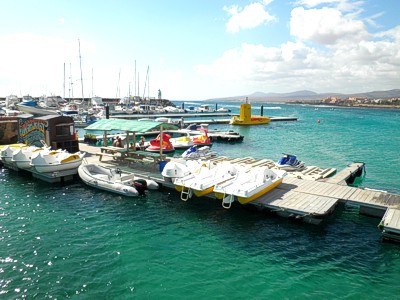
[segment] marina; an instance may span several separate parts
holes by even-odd
[[[326,0],[322,1],[243,1],[85,1],[3,1],[0,97],[0,300],[16,299],[217,300],[390,300],[400,298],[400,86],[400,42],[399,1]]]
[[[364,163],[352,163],[346,168],[332,177],[324,177],[324,169],[320,169],[322,174],[318,179],[324,181],[318,181],[311,178],[306,179],[299,176],[298,172],[289,173],[284,179],[283,183],[270,192],[250,203],[260,209],[268,209],[280,215],[315,224],[319,223],[332,212],[338,202],[359,207],[361,213],[371,216],[381,218],[384,216],[386,210],[390,208],[394,208],[400,205],[400,196],[380,191],[367,190],[348,186],[343,184],[348,178],[356,175],[361,176],[364,167]],[[156,181],[163,186],[174,189],[174,185],[170,182],[164,180],[158,171],[157,166],[153,164],[151,168],[143,162],[139,162],[130,168],[130,165],[118,165],[128,171],[139,174],[148,178]],[[223,161],[233,163],[271,166],[273,160],[257,160],[250,157],[230,159],[225,157],[217,157],[209,160],[212,163],[219,163]],[[115,164],[115,159],[108,157],[106,161],[111,165]],[[97,149],[87,148],[87,151],[97,151]],[[92,159],[96,156],[91,155],[88,159]],[[330,183],[334,180],[341,183]],[[215,198],[212,195],[207,197]],[[86,149],[84,144],[82,149]]]
[[[307,168],[290,172],[278,186],[245,206],[235,202],[227,209],[211,194],[182,201],[172,182],[166,182],[160,172],[160,164],[146,158],[122,156],[119,152],[107,153],[99,162],[100,154],[113,149],[111,145],[91,146],[83,142],[84,131],[79,131],[80,142],[55,140],[55,146],[66,147],[85,152],[85,161],[130,174],[139,174],[162,185],[159,191],[148,190],[144,196],[127,197],[86,185],[77,174],[51,184],[28,171],[14,171],[6,167],[1,168],[0,179],[3,239],[2,253],[4,276],[12,281],[3,290],[14,290],[27,285],[27,295],[34,295],[38,287],[43,291],[63,289],[69,295],[79,293],[101,297],[98,291],[109,292],[108,283],[121,290],[117,295],[132,296],[131,285],[136,287],[134,293],[147,298],[144,287],[162,297],[166,290],[153,285],[161,281],[170,295],[182,295],[176,288],[175,280],[196,282],[195,288],[210,284],[221,294],[231,288],[212,283],[217,278],[234,286],[243,273],[234,268],[260,270],[260,277],[254,276],[252,280],[264,292],[265,279],[293,299],[298,294],[282,288],[282,276],[291,288],[301,278],[307,275],[308,281],[301,280],[301,288],[305,284],[307,290],[318,288],[322,279],[332,278],[332,272],[338,275],[331,286],[335,296],[347,297],[355,292],[387,298],[395,291],[389,288],[384,290],[368,289],[370,277],[357,274],[371,274],[381,282],[395,283],[389,278],[396,279],[398,244],[380,241],[395,241],[398,230],[398,175],[395,168],[386,168],[393,164],[398,149],[395,139],[381,141],[385,135],[396,136],[398,127],[393,125],[397,113],[390,111],[366,110],[352,110],[334,111],[298,106],[282,105],[280,115],[298,117],[298,122],[271,122],[260,127],[240,127],[227,124],[209,124],[208,131],[234,132],[244,137],[243,142],[214,142],[211,149],[219,155],[208,160],[214,163],[232,162],[245,166],[267,166],[273,169],[282,152],[295,154]],[[174,155],[166,155],[161,162],[174,159],[182,153],[177,150]],[[147,284],[134,272],[125,272],[125,267],[145,275]],[[15,270],[22,270],[26,275],[14,277]],[[97,284],[92,282],[93,272],[98,272]],[[348,282],[355,282],[363,288],[349,287]],[[109,132],[108,139],[124,132]],[[375,131],[370,124],[379,124],[379,130]],[[174,277],[174,284],[164,278]],[[366,140],[375,143],[364,147]],[[206,268],[209,275],[200,276]],[[63,292],[52,292],[60,298]],[[339,292],[336,288],[338,283],[343,287]],[[172,273],[165,269],[181,270]],[[104,136],[101,130],[95,135]],[[247,290],[240,295],[249,295]]]
[[[365,167],[364,163],[354,162],[346,168],[335,174],[336,170],[326,169],[315,167],[301,171],[288,172],[282,183],[271,191],[257,198],[248,204],[259,210],[267,210],[283,217],[299,220],[312,224],[319,224],[333,212],[338,203],[358,207],[361,214],[382,219],[379,225],[383,232],[382,237],[386,240],[398,241],[400,234],[400,224],[398,210],[400,203],[400,195],[391,194],[383,191],[364,189],[348,186],[346,182],[362,175]],[[95,164],[110,168],[117,167],[127,173],[154,181],[166,188],[174,190],[176,185],[161,176],[161,163],[165,164],[169,161],[175,161],[177,158],[163,156],[159,154],[142,151],[133,151],[127,152],[114,147],[95,147],[80,143],[79,148],[86,153],[84,164]],[[274,169],[274,160],[266,159],[258,160],[251,157],[236,158],[220,157],[213,157],[203,161],[209,165],[217,165],[228,162],[233,165],[238,165],[255,167],[264,166]],[[23,172],[31,172],[33,177],[51,183],[71,181],[77,173],[77,169],[43,174],[31,169]],[[15,165],[4,163],[5,167],[19,171]],[[215,196],[211,194],[204,196],[215,200]]]

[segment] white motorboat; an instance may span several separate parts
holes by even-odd
[[[229,112],[232,110],[222,107],[216,110],[218,112]]]
[[[181,156],[182,158],[189,159],[201,159],[213,157],[217,156],[217,153],[213,151],[211,151],[209,146],[205,146],[198,148],[197,149],[197,145],[193,145],[193,146],[186,150]]]
[[[272,170],[265,166],[258,166],[250,169],[251,170],[242,169],[238,171],[234,179],[228,182],[219,183],[214,186],[214,192],[217,199],[222,199],[222,206],[225,208],[230,208],[236,197],[239,203],[246,204],[254,200],[263,195],[277,186],[282,182],[287,173],[283,170]]]
[[[289,171],[301,171],[306,168],[306,167],[303,161],[299,161],[295,155],[287,154],[283,153],[283,157],[280,158],[275,164],[275,166],[279,169]]]
[[[153,180],[147,179],[139,178],[133,174],[122,171],[118,168],[107,168],[97,164],[82,164],[78,169],[78,174],[85,184],[97,188],[107,191],[131,197],[139,196],[144,194],[146,190],[154,190],[159,188],[158,183]]]
[[[58,115],[58,113],[56,110],[46,109],[38,105],[37,101],[35,101],[32,97],[28,96],[23,96],[23,101],[17,104],[16,105],[18,109],[22,112],[29,113],[35,115]]]
[[[178,120],[174,120],[170,118],[164,117],[159,117],[154,120],[154,121],[159,122],[161,122],[169,124],[177,125],[181,122]]]
[[[73,103],[68,103],[60,108],[60,114],[65,115],[63,116],[68,116],[75,117],[79,116],[79,109],[77,104]]]
[[[199,197],[204,196],[212,192],[215,185],[222,182],[232,179],[236,174],[237,170],[233,164],[227,163],[222,163],[212,168],[210,168],[205,165],[203,165],[196,171],[184,177],[179,178],[175,178],[173,182],[175,186],[176,190],[181,191],[181,199],[185,201],[189,199],[193,194]]]
[[[29,169],[32,167],[30,163],[31,163],[31,158],[33,154],[39,151],[44,151],[49,154],[50,147],[44,147],[30,146],[26,148],[21,148],[14,151],[12,157],[11,161],[15,163],[16,166],[20,169]]]
[[[67,170],[76,169],[80,166],[84,157],[86,153],[82,152],[70,153],[65,151],[59,152],[53,153],[55,152],[45,153],[40,151],[33,154],[31,158],[31,165],[37,172],[42,173],[50,173],[54,172]]]

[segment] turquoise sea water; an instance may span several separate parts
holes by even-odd
[[[400,245],[381,242],[377,219],[359,215],[357,208],[340,205],[326,222],[320,226],[299,223],[266,213],[238,207],[225,211],[217,201],[195,197],[187,202],[179,201],[179,194],[171,190],[155,191],[144,197],[130,199],[87,187],[77,179],[71,183],[51,185],[7,169],[0,169],[0,299],[65,299],[258,299],[396,299],[400,293]],[[250,156],[277,160],[282,152],[294,153],[307,164],[341,169],[353,161],[366,161],[366,175],[360,186],[400,193],[399,169],[400,123],[400,110],[337,108],[276,104],[265,104],[264,111],[265,115],[298,117],[298,122],[275,122],[268,125],[244,128],[216,125],[210,128],[233,129],[246,137],[241,144],[214,144],[212,149],[223,155],[239,157]],[[238,111],[239,103],[225,103],[227,107]],[[253,104],[253,114],[259,114],[259,104]]]

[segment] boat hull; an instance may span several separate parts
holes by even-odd
[[[270,191],[280,184],[283,180],[283,178],[281,178],[270,185],[252,195],[248,197],[242,197],[238,196],[238,202],[242,204],[246,204],[256,199]]]
[[[15,165],[20,169],[29,169],[33,166],[30,165],[30,160],[25,160],[27,161],[14,161]]]
[[[207,195],[213,192],[214,185],[206,189],[202,190],[191,189],[193,190],[193,194],[198,197],[206,196]]]
[[[144,150],[148,152],[158,153],[160,152],[160,148],[154,148],[150,146]],[[171,153],[175,151],[175,149],[164,149],[163,148],[162,153]]]
[[[134,187],[122,182],[118,182],[112,181],[109,175],[112,170],[103,167],[97,166],[92,167],[91,165],[81,165],[78,169],[78,173],[80,177],[85,184],[89,186],[109,192],[118,194],[129,197],[138,197],[139,193]],[[91,168],[97,168],[101,173],[97,177],[91,173]]]
[[[214,186],[212,186],[208,188],[203,190],[191,189],[191,190],[195,196],[200,197],[205,196],[213,192],[213,190]],[[191,188],[184,187],[180,185],[175,185],[175,189],[179,192],[182,192],[184,190],[186,191],[190,189]]]
[[[59,115],[56,111],[45,109],[38,107],[31,106],[27,105],[17,104],[18,109],[23,112],[28,113],[35,115]]]
[[[50,173],[74,169],[77,169],[82,163],[85,153],[78,152],[73,154],[66,152],[60,152],[54,151],[47,153],[43,153],[43,150],[32,155],[31,164],[38,173]]]
[[[42,173],[50,173],[67,170],[78,168],[82,163],[83,158],[69,162],[64,163],[46,164],[35,164],[34,167],[37,172]]]
[[[235,116],[231,119],[230,124],[233,125],[241,125],[245,126],[252,125],[261,125],[270,123],[270,118],[268,117],[258,116],[260,117],[252,117],[247,121],[241,119]]]

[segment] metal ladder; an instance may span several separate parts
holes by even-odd
[[[192,189],[188,188],[187,189],[187,190],[184,189],[186,188],[182,186],[181,196],[181,200],[186,201],[192,197],[193,193]]]
[[[230,209],[232,204],[234,201],[234,196],[235,195],[231,194],[227,196],[225,196],[225,192],[222,200],[222,207],[226,209]]]

